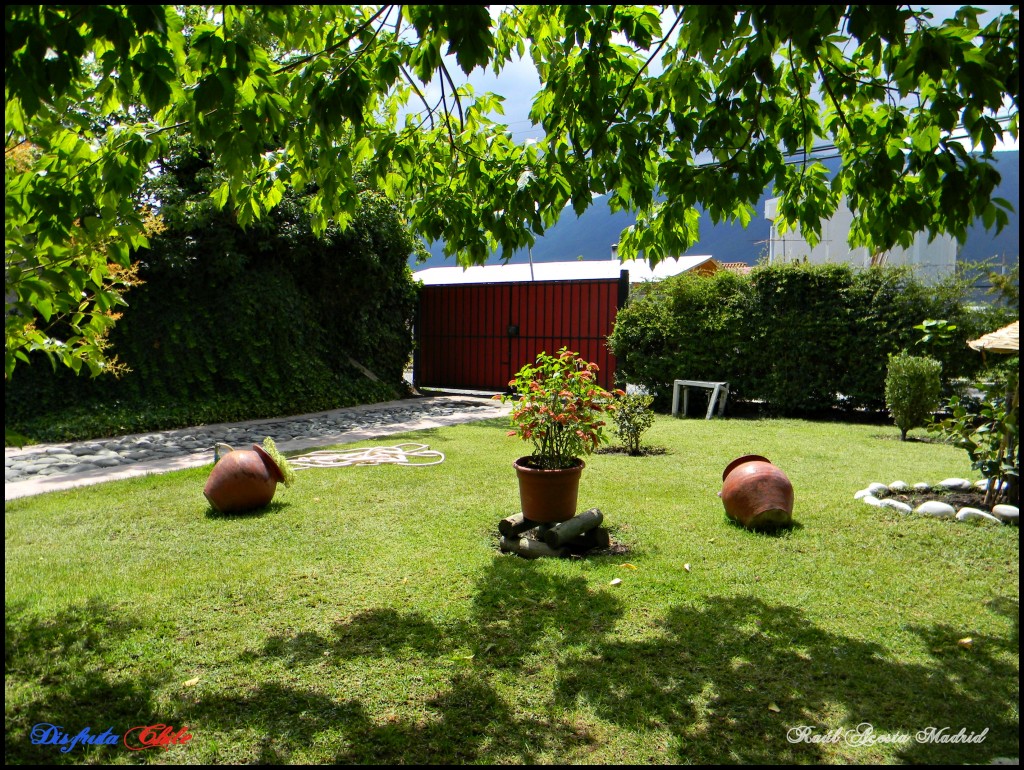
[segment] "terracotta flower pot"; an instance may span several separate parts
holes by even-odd
[[[791,522],[794,499],[793,487],[785,473],[766,458],[756,455],[747,455],[732,461],[723,471],[723,486],[720,493],[727,515],[749,529],[768,528],[785,525]]]
[[[267,506],[275,494],[277,483],[284,481],[284,476],[276,463],[260,445],[253,444],[251,450],[234,450],[226,454],[215,464],[204,488],[204,495],[216,511],[223,513],[237,513],[256,509]]]
[[[521,457],[513,463],[519,481],[520,497],[523,517],[532,521],[542,523],[560,522],[571,519],[576,513],[579,483],[585,463],[577,458],[578,465],[568,469],[552,470],[538,469],[531,466],[529,457]]]

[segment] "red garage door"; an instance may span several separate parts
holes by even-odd
[[[613,327],[617,311],[624,303],[628,292],[628,274],[624,270],[619,279],[435,286],[425,286],[421,290],[416,332],[417,344],[414,366],[416,386],[505,392],[511,377],[525,364],[533,362],[540,351],[554,353],[564,345],[600,367],[598,380],[606,389],[613,386],[615,359],[608,351],[606,341]]]

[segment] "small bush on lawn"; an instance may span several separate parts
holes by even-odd
[[[933,358],[913,356],[905,352],[890,355],[885,388],[886,405],[901,433],[901,440],[905,440],[909,429],[927,425],[939,404],[942,364]]]
[[[614,432],[626,448],[629,454],[634,456],[640,454],[642,439],[642,434],[652,426],[654,421],[654,414],[651,408],[654,396],[635,393],[623,396],[617,399],[617,407],[613,414],[613,418],[615,422]]]

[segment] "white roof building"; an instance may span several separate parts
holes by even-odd
[[[643,260],[608,260],[524,263],[467,267],[433,267],[414,272],[413,277],[427,285],[482,284],[515,282],[593,280],[618,278],[622,270],[628,271],[630,284],[658,280],[693,270],[700,272],[715,272],[722,267],[709,254],[666,259],[656,265],[653,269]]]

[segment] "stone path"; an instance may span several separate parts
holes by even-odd
[[[74,443],[5,449],[5,500],[116,479],[170,471],[213,463],[213,445],[222,442],[236,448],[247,448],[269,436],[282,452],[308,450],[414,430],[443,426],[507,415],[511,408],[489,399],[463,396],[433,396],[349,408],[292,417],[213,425]]]

